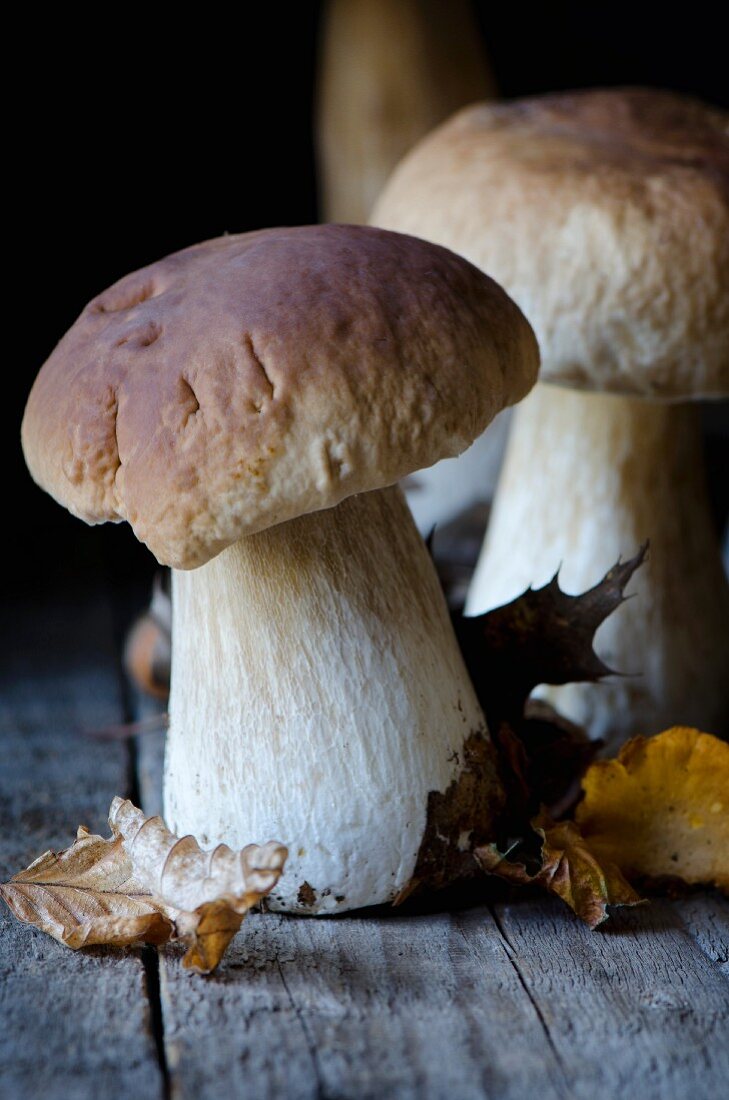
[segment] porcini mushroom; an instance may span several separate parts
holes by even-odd
[[[561,567],[560,584],[568,591],[586,591],[616,560],[650,538],[650,559],[640,578],[640,593],[609,618],[597,635],[598,650],[612,668],[636,675],[598,685],[574,685],[545,692],[564,713],[615,745],[636,732],[649,733],[677,723],[723,732],[729,723],[729,596],[704,488],[698,416],[688,401],[722,397],[729,388],[729,144],[726,114],[691,99],[647,88],[554,95],[500,106],[478,105],[459,113],[414,150],[395,172],[373,215],[373,222],[447,245],[488,271],[513,295],[535,327],[543,358],[540,385],[517,412],[486,540],[467,601],[469,614],[503,604],[531,585],[542,585]]]
[[[327,226],[265,231],[215,240],[180,252],[123,279],[91,302],[41,370],[30,395],[22,429],[26,459],[37,482],[88,522],[125,519],[173,575],[173,664],[165,784],[165,817],[175,832],[190,831],[207,847],[219,840],[236,846],[275,835],[290,847],[290,865],[270,901],[276,908],[322,913],[387,902],[419,878],[438,883],[458,874],[476,837],[489,832],[501,795],[485,723],[465,670],[428,554],[394,483],[409,471],[465,448],[501,407],[522,397],[535,380],[538,356],[532,331],[516,306],[498,286],[456,255],[416,239],[360,227]]]

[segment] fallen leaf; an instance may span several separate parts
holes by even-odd
[[[281,875],[287,855],[287,849],[276,842],[248,846],[237,852],[222,843],[210,851],[202,850],[193,836],[179,838],[168,829],[160,817],[148,818],[129,801],[115,798],[110,809],[109,822],[115,835],[121,837],[136,873],[154,895],[174,917],[178,936],[186,941],[189,949],[183,961],[184,966],[206,972],[215,968],[247,912],[273,889]]]
[[[584,799],[577,808],[576,820],[597,857],[616,862],[630,879],[678,878],[689,884],[710,884],[729,892],[729,744],[713,736],[687,727],[675,727],[650,738],[637,737],[624,745],[616,759],[592,764],[583,779]]]
[[[128,675],[140,690],[153,697],[165,700],[169,697],[171,670],[171,629],[172,623],[171,578],[169,570],[160,570],[154,576],[152,596],[148,608],[131,626],[124,645],[123,662]]]
[[[132,865],[120,838],[105,839],[80,827],[73,846],[59,853],[47,851],[8,883],[0,885],[0,894],[18,919],[34,925],[72,949],[103,944],[121,947],[144,942],[159,944],[166,942],[173,933],[173,923],[152,898],[149,890],[135,878]]]
[[[36,926],[72,949],[103,944],[121,947],[145,942],[159,944],[175,939],[183,939],[188,948],[182,965],[206,973],[217,965],[249,909],[269,893],[282,873],[288,850],[273,841],[262,846],[250,845],[236,852],[224,844],[205,852],[193,837],[176,838],[159,817],[148,818],[130,802],[115,797],[108,816],[113,837],[104,838],[79,827],[75,844],[60,853],[47,852],[7,883],[0,885],[0,894],[18,919]]]
[[[483,870],[519,885],[536,885],[556,894],[593,930],[608,917],[607,906],[630,906],[638,904],[643,900],[627,882],[615,864],[598,860],[575,824],[570,821],[554,822],[546,811],[542,811],[531,823],[532,829],[541,839],[541,850],[538,856],[530,858],[527,850],[525,862],[509,858],[520,846],[502,855],[494,844],[475,849],[475,854]],[[529,868],[527,861],[534,864],[534,869]]]

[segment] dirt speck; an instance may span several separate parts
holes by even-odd
[[[297,900],[300,905],[311,908],[316,903],[317,897],[315,889],[305,880],[301,885],[298,891]]]

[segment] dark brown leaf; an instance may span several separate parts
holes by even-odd
[[[503,781],[507,791],[507,812],[501,824],[504,832],[519,835],[542,802],[562,813],[579,793],[578,782],[596,752],[585,733],[549,707],[526,701],[536,686],[595,680],[614,672],[594,653],[593,636],[602,622],[625,600],[624,588],[647,556],[647,542],[631,560],[617,563],[596,586],[583,595],[571,596],[561,591],[557,575],[541,589],[529,589],[513,602],[476,617],[457,619],[455,624],[463,654],[500,757]]]
[[[490,725],[494,715],[500,720],[521,719],[527,697],[538,684],[560,684],[597,680],[606,675],[619,673],[611,669],[598,657],[593,648],[594,634],[603,621],[625,600],[624,590],[631,577],[646,558],[647,542],[631,560],[617,563],[598,584],[583,595],[570,596],[559,588],[558,574],[541,589],[529,589],[513,602],[479,616],[459,620],[458,631],[467,664]]]

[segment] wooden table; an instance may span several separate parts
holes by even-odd
[[[729,904],[713,893],[617,914],[605,931],[590,933],[556,900],[524,894],[479,903],[453,911],[389,913],[324,920],[251,915],[216,975],[205,978],[183,972],[175,949],[72,953],[49,938],[17,922],[0,903],[0,1091],[1,1100],[95,1100],[109,1096],[132,1100],[268,1098],[499,1098],[725,1099],[729,1094]],[[98,743],[79,731],[130,718],[135,710],[118,664],[119,625],[102,585],[88,583],[83,590],[32,607],[7,605],[0,710],[0,874],[4,880],[48,847],[66,847],[79,822],[105,834],[105,814],[113,794],[125,794],[157,809],[160,739],[150,734],[134,743]]]

